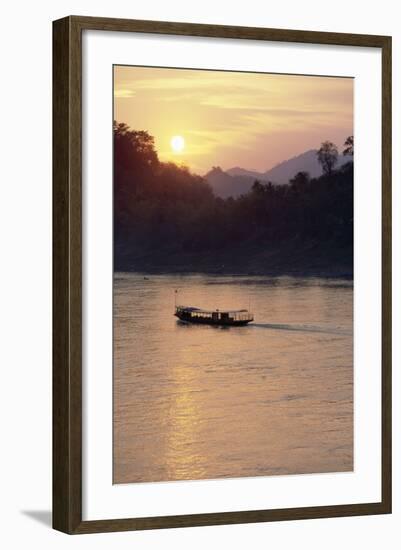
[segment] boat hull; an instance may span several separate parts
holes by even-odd
[[[179,320],[193,324],[203,324],[215,326],[244,326],[253,321],[252,319],[246,320],[222,319],[202,318],[195,318],[188,315],[183,314],[175,313],[175,315]]]

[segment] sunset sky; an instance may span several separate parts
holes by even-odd
[[[146,130],[155,137],[155,144],[160,160],[186,164],[193,171],[202,175],[216,165],[226,169],[236,166],[263,171],[269,169],[278,163],[312,148],[318,148],[321,142],[327,139],[334,142],[342,151],[342,145],[348,135],[353,134],[353,79],[343,78],[209,71],[115,66],[114,71],[114,120],[128,124],[133,130]],[[175,135],[174,143],[180,151],[174,151],[170,142]]]

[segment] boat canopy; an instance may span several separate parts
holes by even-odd
[[[197,319],[213,319],[217,321],[225,319],[240,322],[248,321],[248,322],[253,320],[253,314],[246,309],[234,310],[206,310],[190,306],[184,306],[180,305],[176,307],[176,314],[182,318],[181,316],[196,320]]]
[[[196,307],[188,306],[177,305],[176,308],[177,311],[185,311],[190,312],[207,313],[211,314],[214,313],[226,313],[231,314],[247,312],[249,311],[247,309],[233,310],[223,310],[219,309],[213,310],[207,310],[201,309]]]

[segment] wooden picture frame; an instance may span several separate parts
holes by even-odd
[[[53,22],[53,468],[53,528],[69,534],[88,533],[290,520],[391,513],[391,37],[381,36],[195,24],[71,16]],[[190,515],[82,521],[82,279],[82,196],[81,183],[82,161],[81,154],[82,96],[81,80],[82,64],[82,47],[81,38],[83,30],[122,31],[132,33],[150,33],[187,36],[229,38],[314,44],[355,46],[380,49],[382,57],[382,450],[382,496],[379,502],[298,508],[210,513]]]

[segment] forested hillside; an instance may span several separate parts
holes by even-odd
[[[189,169],[159,160],[153,138],[146,131],[135,131],[122,124],[114,123],[114,257],[116,270],[127,270],[157,272],[167,271],[266,274],[280,273],[352,276],[353,252],[353,164],[352,159],[335,171],[335,161],[326,169],[320,157],[325,174],[317,178],[310,178],[306,172],[300,172],[286,185],[274,185],[256,180],[249,192],[236,198],[223,199],[215,196],[210,186],[202,177],[191,173]]]

